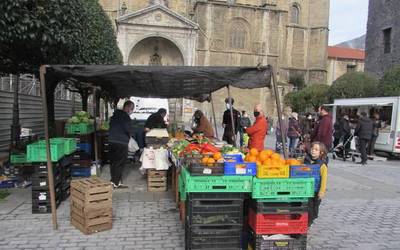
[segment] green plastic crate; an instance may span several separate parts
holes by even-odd
[[[280,198],[278,199],[299,198],[306,198],[314,196],[314,178],[309,178],[275,179],[260,179],[255,177],[253,180],[253,186],[252,199],[273,199]]]
[[[94,128],[93,124],[81,123],[77,123],[79,124],[67,124],[66,128],[67,130],[67,134],[89,134],[93,132],[94,132]]]
[[[178,177],[178,187],[180,200],[184,201],[185,199],[186,201],[186,195],[185,188],[183,180],[183,177],[182,179],[180,174]]]
[[[64,154],[67,155],[68,155],[76,151],[77,146],[77,142],[75,138],[51,138],[51,143],[54,142],[60,142],[64,143]]]
[[[13,164],[23,164],[30,163],[27,160],[27,155],[24,153],[20,153],[22,154],[11,154],[10,157],[10,162]]]
[[[184,168],[182,168],[181,175],[182,185],[183,183],[182,200],[186,195],[186,193],[199,192],[236,192],[241,193],[246,192],[250,193],[252,190],[252,182],[253,176],[191,176],[189,172]]]
[[[27,161],[32,162],[46,162],[47,160],[46,147],[45,141],[38,141],[38,142],[27,145]],[[56,162],[64,156],[64,142],[60,141],[54,141],[50,143],[51,161]]]

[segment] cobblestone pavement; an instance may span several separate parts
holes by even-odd
[[[70,225],[69,218],[69,201],[63,202],[57,211],[58,215],[59,229],[55,231],[52,228],[50,215],[31,215],[30,189],[17,189],[12,191],[12,195],[5,200],[0,202],[0,249],[137,249],[184,249],[184,231],[179,220],[179,214],[173,201],[171,192],[163,193],[147,193],[145,180],[135,168],[129,167],[128,172],[128,179],[124,182],[131,187],[126,190],[118,190],[113,193],[113,229],[87,236]],[[332,161],[329,167],[329,171],[327,197],[322,202],[319,217],[309,231],[308,240],[308,249],[358,249],[363,250],[400,249],[400,170],[399,161],[379,162],[371,162],[366,166],[357,165],[351,162]],[[108,179],[106,169],[103,176]]]

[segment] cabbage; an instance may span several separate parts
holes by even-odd
[[[74,124],[81,122],[80,121],[80,119],[78,117],[74,116],[70,119],[70,122]]]
[[[88,124],[89,122],[89,118],[85,117],[83,117],[82,119],[81,117],[81,122],[84,123]]]

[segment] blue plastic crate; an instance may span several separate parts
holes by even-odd
[[[89,167],[73,167],[75,168],[71,168],[71,176],[74,177],[90,177],[91,175],[91,168]]]
[[[225,161],[226,162],[230,161],[239,162],[243,162],[243,158],[242,154],[224,154],[223,157]]]
[[[315,182],[315,186],[314,188],[315,192],[318,192],[320,187],[321,180],[320,175],[320,165],[318,164],[312,164],[314,165],[294,166],[290,166],[290,178],[314,178]]]
[[[16,179],[8,179],[4,180],[0,180],[0,189],[8,188],[12,188],[16,187],[16,185],[18,182],[18,180]]]
[[[89,143],[78,143],[77,145],[78,151],[82,151],[87,153],[90,154],[91,154],[91,144]]]
[[[224,175],[238,175],[255,176],[257,172],[257,168],[256,163],[250,162],[225,162],[224,167]]]

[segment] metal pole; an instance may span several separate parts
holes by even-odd
[[[13,94],[13,111],[12,116],[11,135],[11,148],[14,149],[20,149],[20,138],[21,128],[19,116],[19,75],[16,75],[16,80],[13,84],[14,93]],[[10,80],[14,76],[10,74]]]
[[[53,230],[57,230],[58,226],[57,222],[56,205],[55,196],[53,171],[51,159],[49,131],[48,110],[47,106],[46,87],[45,79],[46,67],[47,66],[43,65],[40,68],[40,78],[41,88],[42,102],[44,118],[44,124],[45,140],[46,146],[47,162],[48,176],[50,193],[51,207]]]
[[[271,66],[272,71],[272,75],[271,84],[274,90],[274,92],[276,103],[278,115],[278,119],[279,125],[281,132],[281,141],[282,139],[284,157],[287,158],[288,158],[288,149],[286,145],[286,133],[283,129],[282,118],[282,113],[280,101],[280,98],[276,83],[276,77],[274,69]]]
[[[218,134],[218,130],[217,125],[215,112],[213,99],[212,97],[212,93],[210,93],[210,99],[212,108],[213,118],[215,128],[215,132],[216,138],[219,138]]]
[[[231,101],[232,97],[231,99],[230,87],[229,85],[227,86],[228,92],[228,98],[230,106],[230,112],[232,127],[234,135],[234,145],[232,145],[236,147],[236,133],[234,121],[233,116],[233,107],[232,107],[233,105]]]
[[[93,104],[94,124],[93,123],[94,129],[94,142],[95,158],[96,164],[98,161],[98,153],[97,136],[97,126],[96,122],[97,114],[97,104],[96,89],[97,88],[93,87],[93,96],[92,100]]]

